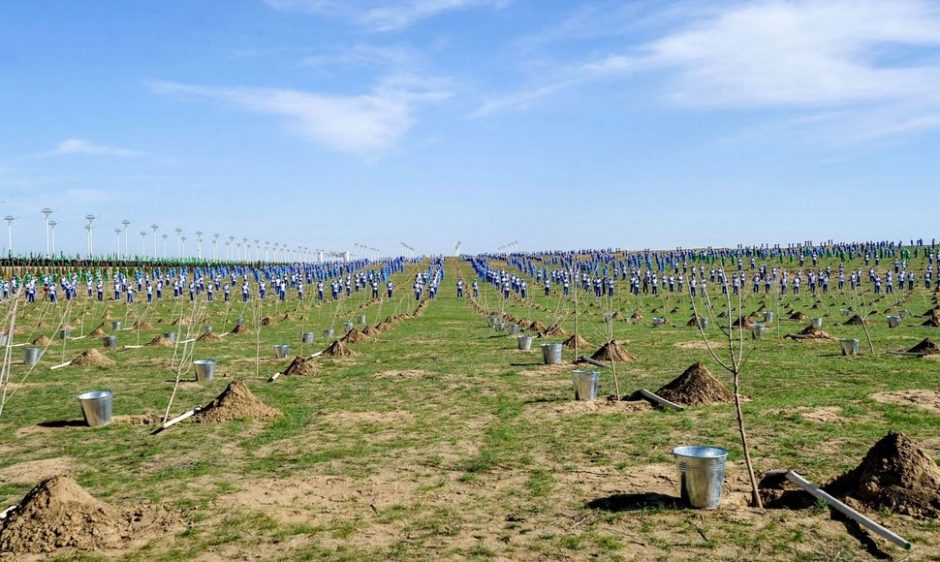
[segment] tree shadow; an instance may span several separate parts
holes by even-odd
[[[831,509],[831,518],[842,523],[849,534],[859,542],[872,557],[881,560],[891,559],[890,555],[882,550],[878,544],[868,532],[857,522],[847,517],[838,511]]]
[[[85,421],[81,419],[76,420],[58,420],[42,422],[36,424],[40,427],[47,428],[60,429],[65,428],[88,427]]]
[[[640,511],[650,509],[684,509],[685,507],[679,497],[652,492],[644,493],[617,494],[589,501],[585,506],[591,509],[615,513],[621,512]]]

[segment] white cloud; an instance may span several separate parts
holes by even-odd
[[[266,4],[279,11],[305,13],[338,17],[349,20],[356,24],[378,31],[391,31],[405,28],[421,20],[427,19],[449,11],[481,7],[498,8],[504,6],[508,0],[324,0],[263,0]]]
[[[487,115],[504,110],[529,107],[534,101],[599,79],[626,78],[636,80],[640,72],[653,71],[664,77],[667,99],[682,106],[708,108],[783,108],[809,112],[840,110],[837,117],[826,117],[826,132],[852,142],[937,128],[940,111],[940,7],[922,0],[817,0],[787,1],[770,0],[736,5],[716,13],[696,13],[693,20],[635,48],[557,69],[550,79],[486,101],[473,115]]]
[[[52,151],[53,155],[95,155],[125,157],[137,156],[141,154],[140,152],[128,149],[98,144],[88,140],[76,138],[62,140]]]
[[[152,87],[155,92],[167,94],[185,94],[220,102],[249,111],[283,117],[291,130],[322,145],[344,152],[369,153],[389,147],[402,138],[414,123],[413,110],[417,103],[441,99],[448,94],[405,77],[385,82],[368,94],[347,96],[320,94],[288,89],[244,88],[217,88],[166,82],[153,83]]]

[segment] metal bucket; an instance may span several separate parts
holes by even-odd
[[[283,359],[287,357],[288,351],[288,344],[278,344],[273,346],[276,359]]]
[[[244,323],[244,319],[243,317],[239,317],[235,319],[236,326],[242,326]]]
[[[211,334],[213,331],[213,326],[211,325],[207,325],[203,327],[203,332],[207,334]]]
[[[117,341],[117,337],[113,335],[106,335],[103,339],[104,346],[112,349],[116,348]]]
[[[821,328],[822,326],[823,320],[821,317],[811,318],[811,325],[816,328]]]
[[[506,323],[502,321],[498,321],[496,327],[496,331],[501,332],[505,331],[506,327]]]
[[[165,332],[167,333],[163,333],[163,337],[174,343],[177,341],[177,332]]]
[[[766,332],[766,327],[763,323],[758,323],[751,326],[752,338],[755,339],[761,339]]]
[[[307,344],[311,344],[314,342],[314,338],[315,336],[314,332],[303,332],[301,335],[301,339],[302,343]]]
[[[0,334],[0,345],[4,345],[4,347],[7,343],[7,338],[6,334]]]
[[[659,317],[654,317],[652,320],[654,328],[655,327],[661,327],[665,325],[665,318]]]
[[[112,403],[113,395],[112,391],[99,390],[82,393],[76,397],[80,403],[84,420],[89,427],[97,427],[107,425],[112,422]]]
[[[359,316],[358,319],[359,324],[363,324],[363,325],[367,323],[367,315],[363,314]]]
[[[499,319],[495,316],[489,316],[488,319],[489,326],[492,328],[495,328]]]
[[[562,360],[562,353],[563,345],[560,343],[547,343],[540,346],[543,356],[543,360],[545,364],[561,364]]]
[[[902,319],[904,319],[911,313],[907,310],[900,310],[898,314],[898,316]]]
[[[349,332],[353,330],[355,326],[353,322],[349,321],[345,322],[344,327],[346,332]]]
[[[204,360],[194,360],[193,363],[197,381],[202,382],[212,380],[216,363],[215,360],[208,359]]]
[[[705,330],[707,330],[709,323],[709,322],[708,318],[698,318],[697,322],[700,329]]]
[[[24,349],[24,363],[28,366],[32,366],[37,364],[42,354],[42,349],[38,347],[33,346],[29,346]]]
[[[521,334],[522,330],[520,326],[519,325],[515,323],[511,323],[510,325],[509,323],[509,331],[510,335],[517,335]]]
[[[572,372],[575,400],[592,402],[596,400],[600,377],[598,371],[586,370],[576,370]]]
[[[112,324],[112,330],[117,331],[121,331],[123,326],[122,321],[112,321],[111,326]]]
[[[335,330],[332,328],[328,328],[330,329],[325,329],[323,332],[324,338],[328,340],[334,338],[335,334]]]
[[[519,350],[523,350],[527,351],[531,350],[531,346],[533,338],[532,336],[525,335],[521,335],[517,337],[517,347]]]
[[[681,446],[673,449],[673,453],[679,471],[680,487],[680,494],[682,501],[694,508],[703,509],[714,509],[719,508],[724,477],[724,469],[728,451],[722,448],[706,446]]]
[[[71,330],[69,329],[63,329],[59,331],[59,338],[65,340],[71,337]]]
[[[765,311],[763,314],[764,322],[767,323],[771,323],[774,319],[775,315],[774,312],[770,311]]]
[[[896,328],[900,326],[901,324],[901,320],[900,316],[889,316],[887,317],[889,328]]]
[[[843,356],[855,356],[859,354],[859,339],[853,338],[849,339],[841,339],[840,342],[841,351]]]

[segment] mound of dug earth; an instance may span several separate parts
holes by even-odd
[[[622,362],[632,361],[637,358],[629,353],[616,341],[609,341],[599,348],[590,358],[597,361]]]
[[[563,328],[557,324],[553,324],[546,329],[543,333],[544,335],[557,336],[566,336],[567,334]]]
[[[813,326],[809,326],[797,334],[792,334],[785,336],[794,339],[807,339],[830,340],[836,339],[828,333],[820,329]]]
[[[825,486],[826,491],[838,497],[850,497],[874,510],[886,509],[917,518],[937,518],[940,514],[940,468],[919,446],[902,433],[892,431],[874,445],[868,452],[858,467],[838,477]]]
[[[323,354],[333,356],[349,356],[353,354],[352,350],[351,350],[340,340],[335,340],[330,346],[323,351]]]
[[[283,373],[284,376],[307,376],[316,374],[318,369],[313,359],[310,359],[297,356],[291,363]]]
[[[789,320],[805,321],[809,321],[809,317],[805,314],[799,311],[795,311],[789,315]]]
[[[197,342],[218,342],[222,341],[221,337],[211,332],[205,332],[197,338]]]
[[[732,402],[733,394],[718,380],[711,374],[703,364],[697,362],[689,367],[679,376],[656,391],[655,394],[670,401],[684,405],[694,405]]]
[[[274,321],[270,316],[266,316],[262,318],[261,323],[264,326],[268,326],[273,325]]]
[[[145,321],[141,320],[139,320],[134,323],[133,327],[136,329],[141,330],[147,330],[152,329],[153,326],[149,323]]]
[[[354,328],[350,331],[340,339],[344,343],[354,344],[357,343],[361,343],[368,340],[368,336],[364,335],[361,331],[356,328]]]
[[[231,331],[231,333],[236,334],[242,334],[248,332],[248,330],[247,326],[243,324],[239,324],[234,327]]]
[[[40,335],[40,336],[34,339],[31,343],[35,346],[47,346],[51,344],[51,340],[44,335]]]
[[[539,333],[543,333],[547,329],[545,325],[538,321],[534,321],[529,324],[528,328],[535,331]]]
[[[922,353],[926,355],[933,355],[940,354],[940,347],[929,339],[925,339],[907,351],[910,353]]]
[[[139,510],[123,510],[95,499],[68,476],[55,476],[41,482],[26,494],[18,509],[14,510],[3,523],[0,529],[0,552],[16,554],[31,554],[50,553],[63,548],[71,548],[79,550],[94,550],[119,547],[130,540],[170,529],[169,519],[164,516]]]
[[[934,316],[922,323],[922,326],[927,327],[940,327],[940,317]]]
[[[104,330],[103,330],[101,326],[99,326],[89,333],[89,337],[93,338],[97,338],[104,337],[106,334]]]
[[[588,348],[591,344],[579,334],[578,336],[573,335],[566,339],[563,343],[564,347],[570,349],[575,349],[576,345],[579,348]]]
[[[84,352],[70,362],[71,365],[86,366],[110,366],[115,364],[115,361],[104,355],[96,349],[91,349]]]
[[[278,417],[282,415],[280,411],[264,404],[252,394],[248,388],[239,381],[233,381],[221,394],[193,416],[193,420],[199,422],[224,422],[237,419],[269,419]]]
[[[639,311],[635,311],[629,318],[635,321],[641,321],[645,318],[644,317]]]
[[[867,324],[867,321],[863,319],[857,315],[853,315],[850,319],[845,322],[844,321],[844,325],[860,325]]]
[[[145,345],[149,347],[173,347],[174,343],[170,340],[162,335],[158,335]]]

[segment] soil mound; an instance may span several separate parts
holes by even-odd
[[[104,330],[100,327],[97,327],[96,329],[89,333],[89,337],[94,338],[100,338],[105,336],[106,334]]]
[[[867,321],[861,318],[858,314],[854,315],[848,320],[843,325],[862,325],[867,324]]]
[[[269,326],[273,324],[273,318],[269,316],[266,316],[262,318],[261,323],[263,326]]]
[[[566,336],[567,334],[563,328],[557,324],[553,324],[546,329],[543,333],[544,335],[559,336]]]
[[[809,317],[803,313],[799,311],[795,311],[789,315],[789,320],[805,321],[809,321]]]
[[[44,335],[40,335],[40,336],[34,339],[31,343],[36,346],[47,346],[51,344],[51,340]]]
[[[694,316],[690,318],[686,324],[687,327],[691,327],[696,328],[698,327],[702,319],[701,317],[696,317]]]
[[[592,355],[591,359],[598,361],[621,362],[633,361],[637,358],[629,353],[617,342],[612,340],[607,342]]]
[[[361,331],[354,327],[353,329],[343,336],[340,340],[344,343],[352,344],[361,343],[368,340],[368,336],[364,335]]]
[[[307,376],[316,374],[318,369],[313,359],[310,359],[297,356],[283,373],[284,376]]]
[[[239,324],[234,327],[231,331],[231,333],[236,334],[242,334],[248,332],[248,330],[247,326],[243,324]]]
[[[940,315],[940,308],[932,308],[924,313],[921,317],[935,317],[939,315]]]
[[[197,338],[197,342],[218,342],[222,341],[221,337],[211,332],[205,332]]]
[[[635,311],[629,318],[635,321],[642,321],[645,317],[637,311]]]
[[[738,319],[733,322],[732,327],[737,328],[748,328],[752,326],[752,320],[747,316],[742,315]]]
[[[158,335],[153,338],[147,345],[149,347],[173,347],[174,343],[170,340],[162,335]]]
[[[810,339],[831,340],[836,339],[828,333],[820,329],[813,326],[809,326],[797,334],[787,336],[796,339]]]
[[[25,495],[18,509],[14,510],[3,523],[0,532],[0,552],[19,554],[34,553],[50,553],[62,548],[72,548],[80,550],[94,550],[117,547],[126,542],[143,534],[160,519],[141,510],[123,510],[95,499],[68,476],[56,476],[42,481]]]
[[[913,353],[922,353],[926,355],[933,355],[940,354],[940,346],[933,342],[929,339],[925,339],[907,351]]]
[[[323,354],[333,356],[350,356],[354,353],[340,340],[335,340],[330,346],[323,351]]]
[[[139,320],[134,323],[133,327],[136,329],[141,330],[148,330],[153,328],[153,326],[149,323],[145,321]]]
[[[869,450],[859,466],[838,477],[824,487],[828,492],[838,497],[849,497],[874,510],[886,509],[917,518],[935,518],[940,516],[940,468],[919,446],[902,433],[891,431]]]
[[[529,324],[528,328],[539,333],[544,333],[547,329],[545,325],[538,321],[534,321]]]
[[[91,349],[86,351],[71,361],[70,365],[87,366],[107,366],[114,365],[115,361],[104,355],[96,349]]]
[[[187,318],[183,317],[173,321],[171,325],[175,326],[179,325],[180,326],[187,326],[190,324],[190,320]]]
[[[241,381],[232,381],[221,394],[200,411],[193,416],[194,421],[201,422],[224,422],[237,419],[269,419],[278,417],[282,415],[280,411],[266,405],[253,395],[247,387]]]
[[[283,316],[282,317],[283,320],[289,320],[291,319],[291,315],[290,312],[285,312]]]
[[[711,374],[703,364],[697,362],[689,367],[680,375],[659,389],[654,393],[661,397],[673,402],[684,405],[695,405],[732,402],[733,394],[717,379]]]
[[[573,335],[566,339],[563,343],[564,347],[568,349],[575,349],[577,343],[577,348],[587,349],[591,344],[579,334],[577,336]]]
[[[940,317],[934,316],[924,322],[921,326],[928,327],[940,327]]]

